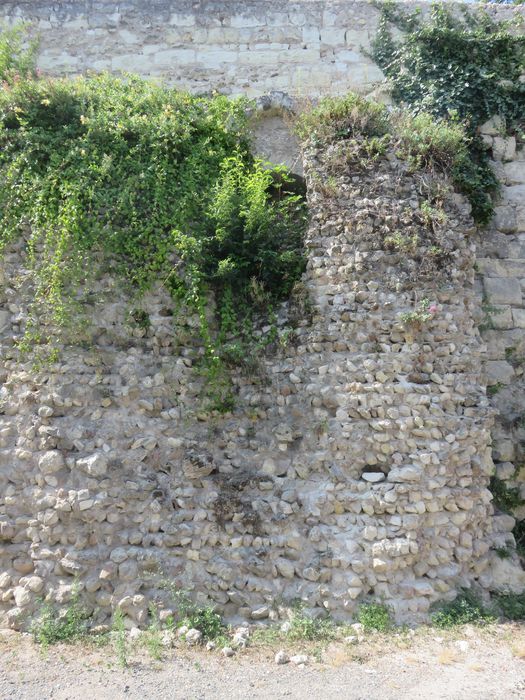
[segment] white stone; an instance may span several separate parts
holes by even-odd
[[[77,460],[76,465],[77,467],[88,474],[88,475],[98,477],[103,476],[107,473],[108,465],[108,459],[104,454],[96,453],[89,456]]]
[[[409,482],[420,481],[422,474],[422,469],[414,465],[408,465],[403,467],[397,467],[390,470],[387,477],[389,481],[396,482]]]
[[[289,655],[283,650],[279,650],[275,655],[274,659],[276,664],[281,665],[289,663],[290,659]]]
[[[303,654],[298,654],[290,657],[290,661],[294,664],[299,666],[299,665],[303,666],[307,664],[309,659],[307,655]]]
[[[192,628],[187,631],[185,635],[185,639],[188,644],[192,646],[198,644],[202,639],[202,631]]]
[[[381,472],[362,472],[362,479],[368,482],[373,483],[378,483],[385,480],[386,478],[385,474]]]
[[[62,469],[65,465],[64,459],[61,453],[55,449],[44,453],[39,459],[38,465],[40,470],[45,474],[50,474],[55,473]]]

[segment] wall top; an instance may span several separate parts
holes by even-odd
[[[45,72],[59,75],[76,74],[88,71],[134,72],[144,76],[159,78],[182,88],[197,92],[219,91],[228,94],[259,95],[275,91],[306,97],[328,94],[341,94],[351,89],[366,93],[383,79],[382,73],[366,54],[376,30],[379,12],[369,0],[173,0],[126,0],[116,3],[99,0],[72,0],[58,3],[54,0],[0,2],[0,19],[9,23],[26,22],[40,39],[39,67]],[[524,8],[496,5],[489,10],[499,17],[511,17],[514,11],[524,13]],[[405,0],[404,4],[428,11],[430,3]]]

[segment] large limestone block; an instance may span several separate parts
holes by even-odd
[[[522,593],[525,589],[525,572],[519,564],[511,559],[502,559],[495,553],[491,556],[488,570],[482,575],[482,584],[493,591],[503,592]]]
[[[495,160],[510,161],[515,157],[516,151],[516,140],[514,136],[503,138],[505,137],[495,136],[493,142],[493,156]]]
[[[503,118],[499,115],[495,115],[492,117],[479,127],[480,133],[492,136],[497,136],[504,133],[505,127],[505,122]]]
[[[519,161],[507,162],[503,167],[505,177],[508,183],[512,185],[516,185],[525,184],[525,161]]]
[[[485,366],[486,370],[486,378],[488,386],[499,384],[510,384],[515,375],[515,371],[511,364],[505,361],[487,361]]]
[[[510,206],[499,206],[495,208],[494,223],[498,230],[504,233],[514,233],[517,229],[517,221],[516,212],[514,208]]]
[[[514,308],[512,311],[513,320],[515,327],[525,329],[525,309],[521,308]]]
[[[520,281],[515,278],[484,278],[484,287],[490,304],[507,304],[519,306],[522,302],[522,295]]]
[[[525,206],[525,185],[515,185],[503,188],[501,194],[503,202],[508,204],[521,206]]]

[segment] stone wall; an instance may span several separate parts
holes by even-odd
[[[44,597],[62,605],[71,599],[75,585],[99,624],[119,605],[130,624],[145,623],[150,599],[171,606],[159,583],[162,578],[217,605],[229,620],[274,618],[296,598],[312,610],[346,618],[370,595],[392,604],[399,620],[422,619],[433,601],[454,596],[459,587],[477,583],[492,588],[490,545],[508,537],[509,519],[493,516],[488,481],[493,465],[489,449],[491,416],[480,373],[482,344],[475,322],[478,304],[474,289],[474,247],[468,206],[455,195],[445,204],[446,222],[430,227],[419,209],[426,181],[391,155],[368,167],[358,155],[331,148],[322,153],[307,152],[305,162],[312,218],[307,237],[308,265],[300,295],[281,311],[282,343],[235,377],[237,408],[225,416],[207,414],[201,407],[202,379],[193,367],[200,352],[196,318],[177,310],[160,287],[141,302],[150,323],[129,324],[130,303],[110,278],[103,277],[86,300],[85,342],[65,347],[57,364],[37,369],[19,357],[13,344],[25,326],[27,279],[21,247],[8,255],[2,271],[0,302],[1,405],[0,426],[0,607],[3,624],[22,626]],[[390,240],[400,228],[420,241],[412,252],[400,251]]]
[[[505,126],[497,119],[493,119],[482,128],[484,139],[494,158],[494,169],[501,183],[501,190],[494,220],[487,230],[480,232],[477,255],[477,265],[481,282],[480,292],[483,298],[483,315],[481,321],[482,336],[487,345],[485,369],[491,402],[497,412],[493,435],[493,456],[496,463],[496,476],[509,487],[520,490],[521,499],[525,502],[525,279],[525,150],[516,145],[516,137],[501,137]],[[525,519],[525,506],[521,505],[512,511],[520,519]]]
[[[351,89],[369,91],[383,76],[366,54],[377,27],[378,11],[366,0],[130,0],[115,4],[101,0],[70,0],[58,3],[53,0],[1,2],[0,17],[12,22],[26,20],[40,37],[39,66],[46,72],[57,74],[83,73],[87,70],[131,71],[146,76],[154,76],[194,91],[236,93],[259,95],[274,91],[282,91],[307,98],[321,94],[343,93]],[[512,8],[496,7],[490,10],[502,17],[510,16]],[[409,3],[427,9],[430,3]]]

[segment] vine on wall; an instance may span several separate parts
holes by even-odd
[[[508,132],[522,137],[525,124],[525,37],[516,34],[515,29],[521,18],[498,23],[485,11],[465,11],[459,17],[442,3],[433,5],[428,16],[424,18],[420,10],[409,12],[399,8],[395,2],[377,3],[380,10],[380,23],[372,48],[372,56],[389,81],[394,102],[415,113],[427,112],[435,117],[460,122],[465,126],[468,138],[468,153],[455,165],[452,175],[456,187],[465,194],[471,203],[474,217],[480,223],[488,223],[493,211],[492,195],[497,191],[498,183],[490,167],[486,153],[477,132],[479,126],[494,115],[502,116]],[[400,39],[394,37],[393,28],[401,31]]]
[[[303,234],[306,216],[303,198],[290,192],[284,169],[268,167],[251,156],[247,100],[230,100],[221,96],[201,98],[159,86],[131,76],[121,80],[107,75],[55,80],[35,77],[29,55],[22,50],[22,35],[10,32],[0,38],[0,76],[4,80],[0,92],[0,249],[29,230],[28,253],[34,282],[34,301],[25,345],[49,344],[51,326],[57,338],[70,319],[79,293],[96,261],[126,281],[134,291],[143,292],[156,280],[163,280],[174,296],[198,311],[205,350],[205,365],[209,381],[219,389],[217,399],[226,410],[232,402],[226,391],[225,365],[237,351],[226,339],[236,336],[239,343],[252,340],[254,315],[271,316],[273,304],[287,297],[304,269]],[[211,292],[218,308],[212,329],[207,312]]]

